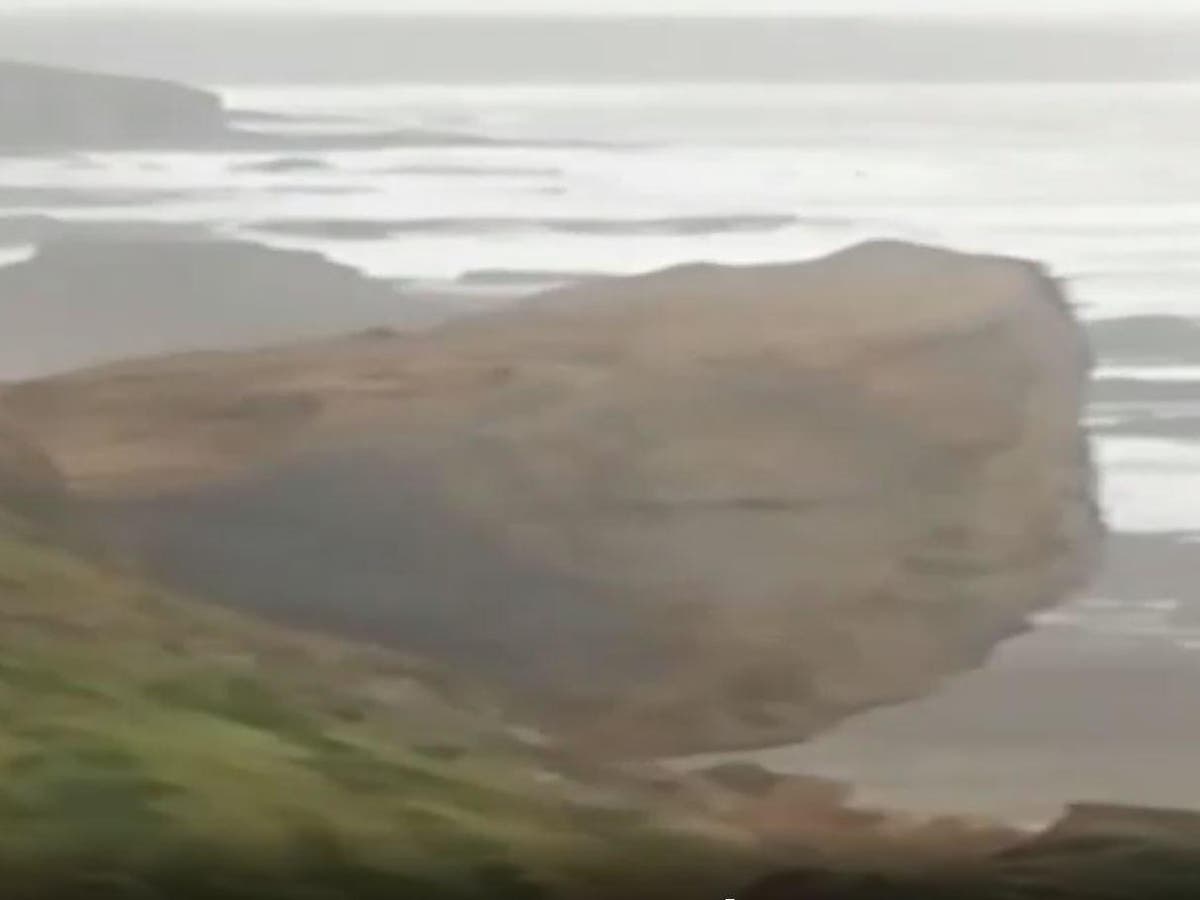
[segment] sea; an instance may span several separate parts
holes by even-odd
[[[586,276],[634,273],[691,261],[742,263],[810,259],[870,238],[896,238],[1037,259],[1061,280],[1080,316],[1090,322],[1153,315],[1200,318],[1200,83],[1072,84],[707,84],[654,82],[586,84],[213,85],[254,130],[456,135],[452,141],[342,151],[99,153],[4,160],[2,187],[56,190],[61,198],[50,205],[9,198],[0,215],[46,214],[73,221],[192,223],[273,247],[305,249],[431,296],[471,296],[485,306]],[[1040,618],[1033,632],[1000,650],[988,667],[917,703],[872,713],[807,746],[772,750],[759,757],[780,769],[854,779],[864,801],[936,811],[1001,812],[1032,821],[1075,799],[1200,805],[1200,781],[1192,756],[1200,734],[1200,609],[1191,564],[1200,553],[1200,429],[1121,428],[1122,422],[1200,419],[1200,365],[1156,355],[1150,347],[1142,361],[1100,360],[1096,378],[1146,386],[1138,403],[1096,402],[1089,412],[1103,500],[1119,559],[1136,558],[1154,576],[1152,589],[1102,577],[1089,594]],[[0,266],[32,256],[35,246],[0,246]],[[64,190],[90,198],[74,205]]]

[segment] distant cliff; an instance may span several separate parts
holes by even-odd
[[[220,98],[214,93],[162,80],[116,76],[21,63],[0,61],[0,150],[14,150],[72,148],[113,148],[211,140],[226,135],[226,119]]]
[[[339,333],[380,325],[411,325],[431,315],[424,304],[401,294],[391,286],[309,252],[274,249],[232,240],[143,237],[135,233],[128,239],[61,238],[48,240],[31,260],[0,268],[0,318],[5,332],[0,340],[0,379],[24,378],[125,357],[204,349],[232,348]]]

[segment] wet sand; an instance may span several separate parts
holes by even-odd
[[[213,236],[212,228],[199,223],[168,223],[146,219],[107,219],[92,221],[75,221],[38,214],[4,216],[0,213],[0,244],[40,244],[61,239],[88,240],[128,240],[142,242],[165,241],[194,241],[203,240]]]
[[[70,207],[139,207],[163,202],[187,199],[190,195],[188,191],[127,188],[63,188],[43,186],[0,186],[0,211],[6,207],[18,210],[33,208],[47,209]]]
[[[804,746],[767,751],[756,757],[771,768],[839,778],[856,784],[858,803],[929,813],[977,814],[1028,823],[1048,820],[1069,802],[1104,801],[1200,808],[1200,778],[1195,757],[1200,732],[1200,647],[1188,650],[1162,631],[1151,609],[1146,609],[1139,634],[1136,613],[1106,626],[1102,616],[1050,616],[1038,629],[1003,646],[985,669],[948,682],[940,692],[919,701],[869,713]],[[1200,581],[1200,547],[1165,537],[1117,538],[1096,595],[1135,603],[1173,596],[1187,596]],[[1185,605],[1172,618],[1176,628],[1200,626],[1200,604]]]
[[[1161,315],[1146,315],[1094,322],[1089,328],[1091,340],[1098,355],[1105,360],[1132,363],[1193,362],[1200,361],[1200,322],[1182,317]]]

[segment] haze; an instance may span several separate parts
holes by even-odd
[[[148,10],[171,11],[311,13],[384,12],[388,13],[469,14],[671,15],[743,15],[760,14],[785,15],[951,15],[957,18],[1000,16],[1065,17],[1118,16],[1139,18],[1200,14],[1192,0],[1159,0],[1131,5],[1123,0],[1059,0],[1055,2],[976,0],[968,4],[951,0],[757,0],[737,4],[728,0],[618,0],[600,5],[590,0],[412,0],[355,0],[346,3],[333,0],[256,0],[250,4],[236,0],[213,0],[203,3],[192,0],[157,0],[136,8],[143,15]],[[110,0],[2,0],[0,9],[17,13],[132,8],[131,4],[114,3]]]
[[[642,9],[664,15],[581,17],[394,16],[360,11],[335,16],[231,12],[209,7],[207,15],[155,15],[140,11],[101,10],[96,4],[79,4],[70,15],[13,15],[0,28],[0,58],[182,80],[201,84],[422,82],[426,83],[833,82],[1161,81],[1200,76],[1196,48],[1200,32],[1197,20],[1125,19],[1085,16],[994,20],[977,15],[997,4],[973,5],[973,18],[914,16],[936,8],[930,0],[889,6],[889,16],[831,17],[825,0],[789,3],[787,11],[813,14],[786,18],[725,17],[720,19],[665,14],[685,6],[685,0],[665,0]],[[687,9],[731,12],[725,0],[686,0]],[[580,0],[540,1],[545,10],[583,12]],[[484,0],[458,0],[481,11],[497,8]],[[1110,5],[1076,3],[1072,9],[1101,11]],[[309,13],[334,7],[312,2],[305,5]],[[862,2],[857,9],[882,11],[880,4]],[[388,9],[417,10],[417,0]],[[156,10],[193,8],[169,2]],[[1160,4],[1152,9],[1163,14],[1176,5]],[[20,8],[49,10],[53,3]]]

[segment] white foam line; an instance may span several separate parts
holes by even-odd
[[[1169,366],[1103,366],[1096,369],[1093,374],[1093,380],[1124,379],[1144,381],[1177,381],[1200,380],[1200,365],[1171,365]]]
[[[37,253],[37,246],[30,244],[26,245],[0,246],[0,266],[4,266],[11,265],[27,261],[33,258]]]
[[[1146,533],[1200,531],[1200,443],[1151,438],[1119,436],[1094,440],[1095,458],[1100,469],[1102,502],[1109,525],[1119,532]]]

